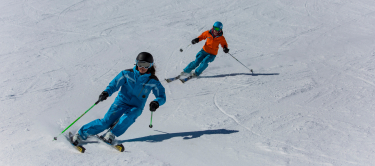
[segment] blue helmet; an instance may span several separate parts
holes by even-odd
[[[218,28],[221,30],[222,30],[223,26],[223,24],[221,22],[217,21],[218,22],[215,22],[213,26],[215,28],[213,29]]]

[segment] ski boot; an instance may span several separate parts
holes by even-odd
[[[78,132],[72,137],[72,144],[76,146],[82,141],[82,137],[80,136]]]
[[[110,144],[114,144],[113,143],[115,140],[115,135],[111,132],[107,132],[103,138],[104,141]]]
[[[180,76],[189,76],[190,74],[191,73],[187,73],[183,71],[180,73]]]
[[[197,77],[199,76],[197,75],[194,71],[191,75],[192,78]]]

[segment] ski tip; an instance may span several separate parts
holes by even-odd
[[[119,145],[115,145],[115,147],[118,151],[123,152],[124,152],[125,149],[123,145],[121,144],[117,144]]]
[[[84,153],[86,149],[82,146],[75,146],[78,151],[82,153]]]

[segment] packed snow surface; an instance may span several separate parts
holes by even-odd
[[[161,1],[131,0],[1,0],[0,8],[0,165],[113,165],[230,166],[258,166],[291,165],[295,166],[324,165],[375,165],[375,0],[218,0],[214,1],[200,0],[167,0]],[[90,137],[84,146],[87,150],[83,155],[75,150],[61,134],[56,141],[52,140],[96,102],[99,95],[119,72],[133,67],[137,54],[144,51],[153,53],[158,76],[166,90],[167,102],[153,114],[153,128],[149,128],[151,114],[147,104],[155,98],[151,93],[143,113],[126,133],[116,139],[125,145],[125,152],[121,153]],[[204,46],[204,41],[190,46],[191,40],[210,28],[216,20],[224,24],[223,30],[232,56],[224,53],[221,47],[216,58],[198,79],[193,79],[183,84],[179,80],[168,84],[163,79],[175,76],[189,63],[195,59],[195,55]],[[95,119],[102,118],[114,100],[116,95],[95,106],[71,127],[66,131],[74,133],[83,125]],[[232,57],[237,59],[247,67],[255,70],[253,74]]]

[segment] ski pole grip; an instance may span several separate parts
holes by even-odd
[[[97,105],[100,101],[99,99],[96,103],[95,101],[95,105]]]

